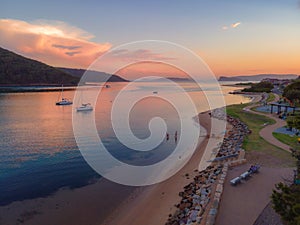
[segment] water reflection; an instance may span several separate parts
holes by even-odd
[[[70,186],[83,185],[90,179],[98,176],[84,161],[76,145],[72,128],[72,106],[56,106],[55,103],[60,96],[60,92],[43,92],[35,93],[0,94],[0,134],[1,138],[0,153],[0,204],[30,196],[32,191],[37,196],[54,191],[63,186]],[[111,83],[110,87],[102,91],[92,112],[80,112],[83,119],[95,113],[96,125],[99,136],[114,157],[127,163],[138,165],[150,164],[161,160],[168,156],[174,149],[176,145],[175,134],[177,130],[177,142],[180,137],[180,125],[176,110],[168,103],[158,97],[171,95],[179,99],[181,98],[181,93],[173,92],[171,88],[166,87],[166,89],[154,95],[151,90],[155,85],[150,89],[143,82],[128,91],[137,92],[149,92],[152,96],[137,103],[130,114],[130,123],[132,131],[138,138],[146,138],[150,135],[148,125],[150,119],[157,116],[163,118],[167,125],[167,131],[170,139],[165,138],[163,142],[153,151],[145,152],[138,152],[127,148],[118,141],[112,128],[110,111],[114,100],[120,89],[124,87],[125,83]],[[194,101],[199,112],[209,109],[205,96],[195,85],[188,83],[181,83]],[[226,94],[233,89],[229,87],[223,87],[227,104],[244,102],[249,101],[242,96]],[[63,96],[72,99],[75,91],[66,91]],[[89,95],[87,91],[85,97],[89,102]]]

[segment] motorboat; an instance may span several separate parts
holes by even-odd
[[[79,111],[92,111],[93,109],[92,105],[89,103],[83,103],[82,105],[76,108],[77,113]]]

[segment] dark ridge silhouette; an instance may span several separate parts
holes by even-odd
[[[0,47],[0,85],[3,86],[58,86],[63,84],[67,86],[74,85],[78,83],[79,79],[53,67],[38,61],[27,58],[7,50]]]
[[[75,77],[80,78],[84,75],[84,73],[88,72],[88,80],[84,80],[87,82],[128,82],[128,80],[124,79],[121,77],[117,75],[108,74],[108,73],[90,70],[81,69],[65,68],[58,68],[60,67],[56,68],[62,71]]]
[[[232,76],[228,76],[230,77],[225,76],[221,76],[219,77],[219,81],[260,81],[266,78],[275,79],[296,79],[298,75],[294,74],[258,74],[256,75],[250,75]]]

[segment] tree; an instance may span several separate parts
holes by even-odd
[[[250,88],[246,88],[242,90],[245,92],[272,92],[270,91],[274,88],[273,84],[267,81],[263,81],[259,83],[253,83]]]
[[[294,125],[297,130],[300,130],[300,117],[295,117],[294,121]]]
[[[298,101],[299,103],[300,95],[300,80],[298,79],[296,79],[296,80],[285,88],[283,92],[283,96],[287,98],[288,99],[293,102]]]
[[[288,116],[290,117],[287,117],[286,123],[287,121],[287,125],[289,128],[293,128],[294,126],[294,121],[292,116]]]
[[[300,90],[294,89],[289,89],[287,90],[283,93],[284,97],[288,98],[290,101],[294,102],[300,99]]]
[[[298,130],[300,130],[300,115],[295,115],[297,116],[288,116],[286,121],[289,128],[294,128]]]
[[[274,210],[279,214],[281,215],[281,217],[287,224],[292,225],[299,225],[300,223],[300,185],[297,185],[296,182],[292,182],[294,183],[291,185],[280,183],[275,186],[276,188],[273,192],[271,197],[273,205]],[[295,149],[292,152],[293,158],[294,156],[297,160],[297,171],[296,176],[294,181],[298,179],[300,178],[300,151]]]

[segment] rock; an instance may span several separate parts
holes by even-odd
[[[220,200],[221,196],[221,193],[216,192],[215,194],[215,198],[219,198]]]
[[[223,189],[223,185],[219,184],[217,184],[216,191],[217,192],[222,193]]]

